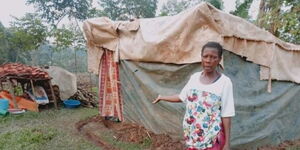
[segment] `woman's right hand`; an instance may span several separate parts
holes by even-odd
[[[161,95],[157,95],[159,96],[151,103],[155,104],[158,103],[161,99]]]

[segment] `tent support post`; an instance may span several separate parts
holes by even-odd
[[[269,74],[268,85],[267,89],[268,93],[271,93],[272,91],[272,83],[271,72],[271,68],[269,68]]]

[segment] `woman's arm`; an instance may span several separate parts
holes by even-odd
[[[230,137],[231,121],[231,117],[222,117],[222,121],[224,129],[225,135],[225,144],[223,148],[223,150],[229,150],[230,148]]]
[[[158,95],[158,97],[151,103],[155,104],[162,100],[165,101],[169,102],[176,103],[182,102],[179,97],[179,95],[165,96]]]

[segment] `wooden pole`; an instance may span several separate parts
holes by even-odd
[[[17,110],[18,108],[18,106],[16,101],[15,94],[14,92],[12,83],[9,78],[7,78],[9,86],[9,89],[13,99],[14,106]]]
[[[35,102],[38,103],[36,102],[35,91],[33,81],[31,78],[30,81],[32,92],[34,99]],[[38,106],[38,110],[39,112],[39,108]]]
[[[56,109],[58,109],[56,97],[55,98],[54,92],[51,81],[50,79],[48,82],[51,90],[51,94],[53,98],[54,102],[54,105]]]
[[[30,79],[31,89],[32,89],[32,93],[35,99],[35,89],[34,88],[33,81],[34,80]]]

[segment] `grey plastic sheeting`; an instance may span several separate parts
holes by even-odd
[[[232,53],[225,51],[224,56],[224,74],[230,77],[233,83],[236,114],[232,121],[231,143],[233,148],[238,149],[255,149],[259,146],[266,145],[276,145],[283,141],[300,138],[300,86],[296,83],[272,81],[272,93],[267,93],[267,81],[263,81],[259,80],[259,66],[250,62],[245,61],[244,59]],[[122,95],[124,99],[124,116],[127,120],[135,122],[142,125],[156,133],[165,133],[177,138],[182,138],[182,122],[185,107],[183,103],[175,103],[161,102],[157,104],[152,104],[152,102],[158,94],[169,95],[179,93],[189,78],[191,74],[200,70],[200,64],[176,65],[172,64],[150,63],[134,62],[121,60],[120,74],[122,89]]]

